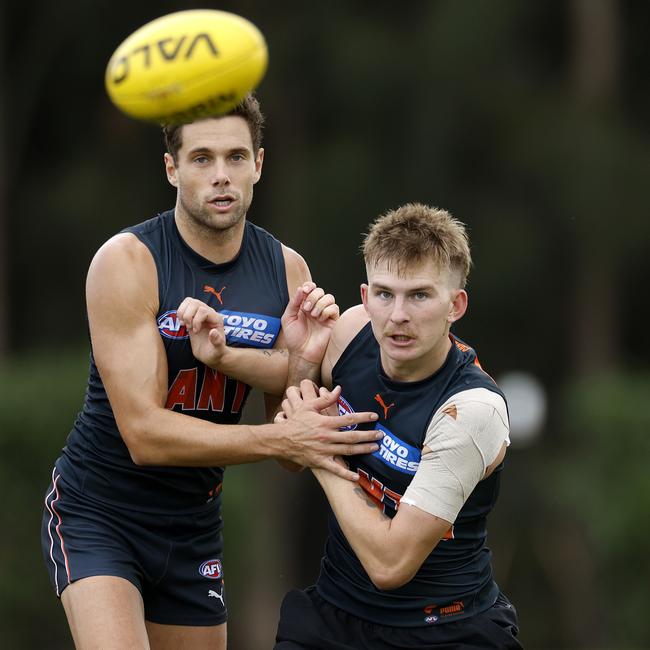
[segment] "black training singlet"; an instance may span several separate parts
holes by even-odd
[[[288,301],[285,265],[280,242],[264,230],[247,221],[241,248],[236,258],[227,263],[216,265],[200,256],[183,241],[177,229],[172,210],[124,231],[135,234],[150,250],[157,269],[159,293],[158,329],[166,350],[168,363],[168,394],[166,408],[215,423],[232,424],[239,421],[250,387],[205,366],[193,357],[188,333],[178,320],[175,311],[185,297],[190,296],[201,299],[223,314],[228,345],[272,348],[280,329],[280,318]],[[224,470],[220,467],[210,468],[135,466],[119,431],[106,393],[91,353],[89,380],[84,403],[57,464],[61,478],[70,488],[91,498],[133,509],[153,512],[184,513],[201,510],[209,503],[218,503]]]
[[[426,626],[471,616],[492,606],[497,597],[498,588],[492,578],[491,554],[486,545],[486,518],[497,497],[501,466],[488,478],[479,482],[461,510],[453,526],[424,562],[412,580],[396,590],[379,591],[373,584],[342,532],[332,511],[329,517],[329,533],[317,588],[322,597],[337,607],[358,617],[375,623],[400,627]],[[491,378],[481,369],[474,351],[455,337],[445,363],[434,375],[418,382],[397,382],[387,378],[381,366],[379,346],[368,323],[352,341],[333,368],[333,384],[342,386],[339,413],[376,411],[380,417],[374,427],[385,433],[379,450],[371,455],[347,457],[351,468],[360,472],[360,484],[389,517],[395,517],[401,498],[417,470],[427,428],[436,410],[454,394],[474,388],[484,388],[504,396]],[[396,560],[402,551],[394,548]]]

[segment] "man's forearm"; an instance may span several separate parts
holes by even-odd
[[[224,354],[215,368],[221,372],[265,393],[279,396],[283,394],[286,386],[289,362],[287,350],[279,348],[262,349],[228,347],[227,354]]]
[[[320,386],[320,374],[321,364],[308,361],[298,355],[290,354],[288,364],[288,374],[286,386],[298,386],[303,379],[309,379]]]
[[[256,426],[228,424],[217,424],[159,407],[125,418],[118,417],[118,423],[123,438],[135,463],[141,465],[211,467],[259,461],[276,456],[274,444],[280,432],[277,426],[269,424]]]
[[[384,514],[377,505],[359,484],[344,480],[325,470],[315,468],[311,469],[326,495],[339,524],[346,538],[369,575],[372,576],[380,572],[391,559],[390,555],[393,551],[389,543],[391,519]]]
[[[312,470],[323,489],[344,535],[375,586],[381,590],[396,589],[411,580],[424,561],[450,527],[451,523],[412,506],[402,505],[393,519],[385,515],[376,501],[358,484],[341,480],[321,468]]]

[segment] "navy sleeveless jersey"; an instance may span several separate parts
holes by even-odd
[[[453,526],[428,557],[410,582],[395,590],[379,591],[373,584],[344,536],[332,511],[329,515],[329,533],[317,587],[320,595],[336,606],[360,618],[380,624],[402,627],[426,626],[471,616],[492,606],[497,597],[498,588],[492,578],[491,554],[486,545],[486,518],[497,497],[501,466],[488,478],[479,482],[461,510]],[[349,457],[350,468],[360,473],[360,484],[388,517],[395,517],[401,498],[417,470],[426,432],[433,415],[446,400],[458,392],[483,387],[504,396],[491,378],[481,369],[474,351],[455,337],[445,363],[434,375],[418,382],[397,382],[387,378],[381,366],[379,348],[369,322],[351,342],[333,368],[333,384],[342,386],[339,412],[377,411],[380,417],[373,427],[385,433],[379,450],[371,455]],[[396,558],[402,552],[394,548]]]
[[[135,234],[150,250],[157,268],[159,295],[158,328],[168,359],[168,393],[166,407],[184,414],[222,424],[233,424],[239,421],[250,387],[205,366],[193,357],[188,334],[176,317],[176,309],[186,296],[202,299],[224,315],[224,327],[229,345],[269,348],[273,346],[280,329],[280,318],[288,301],[285,265],[280,242],[260,228],[246,221],[241,249],[236,258],[227,263],[216,265],[200,256],[183,241],[177,229],[172,210],[124,231]],[[208,468],[135,466],[118,429],[108,398],[91,353],[90,374],[83,408],[78,416],[57,464],[61,477],[69,487],[91,498],[138,510],[169,513],[198,511],[210,504],[219,503],[223,471],[222,467]]]

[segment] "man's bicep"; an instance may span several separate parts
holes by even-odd
[[[135,239],[123,237],[112,240],[99,251],[90,267],[87,283],[87,303],[93,355],[119,425],[128,416],[151,406],[164,406],[167,389],[167,365],[165,352],[156,324],[157,298],[157,282],[155,266],[149,252]]]
[[[471,443],[458,444],[453,450],[446,450],[441,454],[438,450],[423,454],[416,474],[401,500],[400,504],[413,505],[426,512],[453,523],[469,495],[484,473],[484,469],[481,456]]]
[[[417,472],[401,501],[453,522],[479,481],[485,477],[486,471],[508,439],[508,428],[498,401],[482,389],[457,394],[438,410],[432,420],[426,435],[424,449]],[[501,397],[495,394],[498,399],[503,401]]]
[[[283,257],[284,257],[288,292],[290,299],[299,287],[306,282],[311,281],[311,276],[309,268],[306,262],[302,256],[294,250],[282,244]]]

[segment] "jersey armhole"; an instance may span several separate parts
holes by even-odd
[[[275,286],[277,287],[278,297],[284,308],[288,303],[290,298],[289,293],[286,266],[282,246],[282,242],[275,237],[270,233],[250,222],[247,222],[248,229],[253,227],[257,228],[267,235],[271,257],[272,266],[275,276]]]

